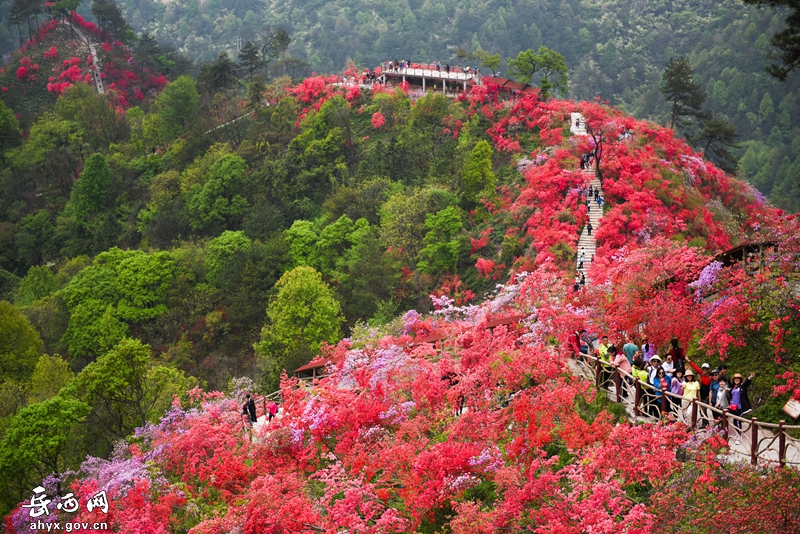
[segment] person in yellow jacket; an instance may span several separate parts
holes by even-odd
[[[601,342],[597,348],[597,353],[600,358],[605,361],[609,362],[608,352],[609,344],[608,336],[602,336]]]
[[[693,399],[699,398],[700,382],[695,379],[695,375],[693,370],[690,368],[685,371],[685,380],[683,384],[683,409],[686,410],[690,405]]]

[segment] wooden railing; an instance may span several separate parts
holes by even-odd
[[[279,406],[284,402],[280,390],[264,395],[258,395],[254,396],[254,402],[256,405],[256,419],[263,416],[266,417],[268,413],[268,404],[273,401]],[[252,426],[250,422],[248,414],[243,413],[240,405],[238,412],[243,425],[243,429],[245,432],[251,429]],[[317,375],[317,377],[299,377],[298,380],[302,383],[309,383],[316,379],[323,378],[328,375]]]
[[[268,413],[268,403],[273,401],[279,405],[282,403],[281,392],[277,391],[266,395],[252,397],[256,406],[256,419],[262,417],[267,417]],[[249,414],[244,413],[240,408],[239,411],[239,415],[243,425],[243,429],[245,432],[251,428],[252,424],[249,418]]]
[[[626,405],[632,409],[634,415],[652,421],[658,421],[664,418],[684,423],[693,430],[704,428],[714,428],[719,430],[722,437],[727,440],[731,453],[742,459],[748,459],[753,466],[759,463],[782,466],[789,465],[800,468],[800,425],[786,425],[785,420],[776,424],[740,417],[695,399],[689,400],[668,391],[658,391],[652,384],[642,381],[595,356],[583,354],[573,360],[580,375],[594,382],[598,390],[602,390],[618,403]]]

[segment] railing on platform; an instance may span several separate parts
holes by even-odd
[[[654,421],[669,418],[684,423],[693,430],[700,428],[714,428],[719,430],[723,438],[728,442],[731,452],[742,458],[748,458],[751,464],[763,463],[783,466],[788,465],[800,467],[800,432],[800,425],[786,425],[785,420],[776,424],[740,417],[695,399],[690,400],[668,391],[657,390],[652,384],[644,382],[595,356],[581,354],[575,361],[581,374],[589,380],[593,380],[598,389],[607,393],[618,403],[631,407],[635,416]]]
[[[284,402],[280,390],[267,394],[252,397],[256,406],[256,417],[257,421],[261,417],[268,417],[268,403],[274,402],[279,406]],[[243,430],[246,432],[253,427],[248,415],[240,410],[238,412],[243,425]],[[315,377],[298,377],[299,383],[307,383],[319,378],[323,378],[328,375],[318,375]]]

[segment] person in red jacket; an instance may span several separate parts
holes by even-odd
[[[700,401],[706,403],[710,403],[709,399],[711,382],[710,366],[708,363],[704,363],[699,367],[686,356],[686,360],[696,372],[700,374]]]
[[[668,354],[672,356],[675,369],[680,369],[681,371],[685,371],[685,364],[684,366],[685,355],[682,349],[679,345],[679,342],[677,338],[672,338],[670,342],[671,347]]]
[[[582,350],[581,337],[585,333],[585,329],[581,329],[583,330],[573,332],[568,339],[568,346],[572,356],[578,358],[583,354],[587,354],[588,350],[586,349]]]

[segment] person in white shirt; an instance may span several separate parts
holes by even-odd
[[[671,355],[666,356],[666,361],[663,362],[661,366],[665,371],[668,375],[672,376],[674,372],[675,367]],[[654,357],[658,357],[657,353]]]

